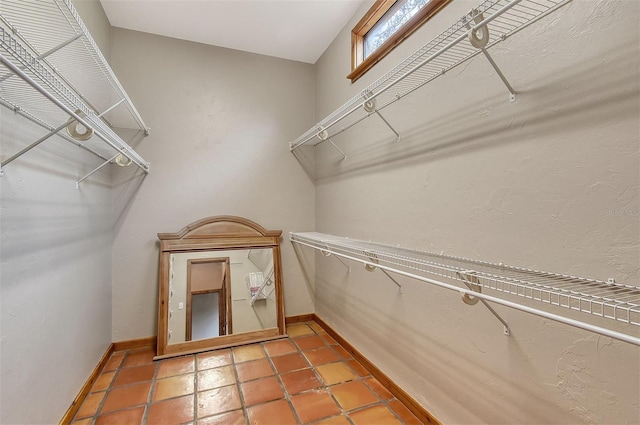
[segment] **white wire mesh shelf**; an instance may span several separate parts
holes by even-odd
[[[545,317],[635,344],[640,346],[640,338],[536,309],[500,297],[503,293],[604,318],[631,325],[640,326],[640,287],[612,282],[607,282],[523,268],[485,262],[423,251],[340,237],[320,233],[310,232],[306,233],[291,233],[289,238],[292,242],[319,250],[326,255],[331,254],[366,264],[370,268],[377,268],[424,281],[449,289],[458,291],[465,295],[500,304]],[[443,278],[466,284],[468,288],[458,287],[432,278]]]
[[[43,0],[26,2],[22,0],[1,0],[0,5],[0,104],[51,132],[56,132],[65,139],[81,146],[109,163],[120,153],[147,173],[150,165],[110,127],[138,130],[148,134],[149,130],[95,43],[70,0]],[[70,117],[85,123],[94,133],[90,140],[78,140],[67,136],[60,128],[69,121]]]
[[[484,54],[508,88],[514,101],[515,93],[486,50],[565,4],[571,0],[486,0],[431,41],[418,50],[295,140],[289,144],[290,152],[308,143],[314,146],[339,134],[352,127],[371,115],[380,111],[433,80],[439,76],[479,54]],[[479,34],[488,32],[489,38],[482,44],[470,42],[470,33]],[[385,119],[386,124],[391,128],[399,139],[399,135]]]

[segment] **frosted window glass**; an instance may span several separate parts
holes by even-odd
[[[366,58],[379,47],[395,33],[412,17],[423,7],[432,1],[430,0],[398,0],[372,28],[364,37],[364,58]]]

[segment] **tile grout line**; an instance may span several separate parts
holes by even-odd
[[[332,399],[340,411],[340,416],[344,416],[348,421],[352,423],[350,419],[346,410],[342,408],[342,407],[335,397],[333,393],[330,389],[331,386],[327,384],[320,374],[317,369],[317,365],[311,364],[304,354],[304,352],[296,342],[294,341],[295,346],[298,347],[300,353],[308,362],[311,366],[312,369],[322,384],[322,389]],[[313,335],[301,335],[295,338],[303,338],[309,336],[315,336],[321,338],[321,337],[312,326],[309,325],[308,322],[303,322],[306,326],[312,330]],[[324,417],[316,418],[313,422],[321,421],[332,417],[337,415],[332,415]],[[324,340],[323,341],[323,346],[328,346]],[[323,347],[315,347],[318,349]]]
[[[281,375],[275,366],[275,364],[273,361],[272,356],[268,354],[266,348],[265,351],[269,358],[269,362],[276,376],[276,378],[280,384],[283,391],[284,399],[288,405],[292,412],[297,423],[298,424],[303,424],[291,400],[291,396],[288,392],[282,381]],[[293,342],[292,337],[288,337],[289,342],[293,345],[293,347],[297,349],[297,345]]]
[[[92,423],[96,423],[98,418],[102,413],[102,409],[105,403],[113,388],[116,379],[119,374],[123,364],[128,355],[128,351],[129,350],[125,351],[119,364],[115,371],[114,375],[109,385],[106,390],[104,395],[98,407],[94,413]],[[113,356],[116,353],[112,353],[110,360]],[[104,372],[102,370],[101,374]]]
[[[197,380],[197,376],[200,370],[198,363],[198,353],[193,355],[194,368],[193,366],[194,380],[194,387],[193,404],[193,408],[192,412],[193,416],[193,424],[196,424],[198,419],[197,415],[198,403]]]
[[[146,425],[148,421],[148,417],[150,413],[151,407],[153,400],[153,396],[155,393],[157,378],[159,371],[160,367],[160,363],[151,363],[155,365],[153,375],[151,380],[151,384],[147,398],[147,402],[145,406],[141,423],[142,425]]]
[[[241,407],[243,414],[243,418],[246,425],[250,424],[249,423],[248,408],[245,402],[239,375],[237,368],[237,364],[235,360],[235,356],[232,348],[228,350],[230,351],[231,364],[236,380],[236,385],[239,397],[241,403]]]

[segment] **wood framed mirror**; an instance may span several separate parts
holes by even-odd
[[[216,216],[202,219],[188,225],[176,233],[158,233],[160,242],[157,353],[156,359],[278,338],[285,336],[284,299],[282,287],[280,245],[281,230],[267,230],[258,224],[245,218],[232,216]]]

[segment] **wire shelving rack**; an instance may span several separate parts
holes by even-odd
[[[368,271],[379,269],[390,277],[392,273],[415,279],[447,289],[458,291],[466,304],[474,304],[481,300],[505,326],[505,334],[509,334],[508,326],[487,303],[495,303],[607,336],[640,346],[640,339],[636,330],[625,333],[540,309],[517,301],[523,299],[537,301],[542,309],[546,304],[640,327],[640,287],[608,281],[602,281],[475,260],[388,245],[313,232],[290,233],[290,242],[316,249],[326,256],[333,254],[338,257],[363,263]],[[399,283],[392,279],[400,288]]]
[[[149,130],[96,44],[70,0],[43,0],[26,2],[22,0],[1,0],[0,5],[0,104],[48,131],[43,137],[8,158],[3,158],[2,167],[56,134],[92,153],[104,161],[99,167],[78,180],[78,184],[104,166],[115,161],[124,165],[132,163],[149,173],[149,164],[111,128],[135,129],[148,135]],[[65,127],[78,123],[91,131],[94,136],[86,140],[66,134]]]
[[[461,64],[480,54],[484,55],[508,89],[511,101],[515,101],[516,93],[487,50],[536,21],[561,7],[571,0],[486,0],[425,45],[289,144],[290,152],[306,144],[317,145],[328,140],[346,158],[345,154],[335,144],[331,138],[345,131],[372,115],[377,115],[396,136],[396,140],[400,141],[400,135],[380,113],[385,108]]]

